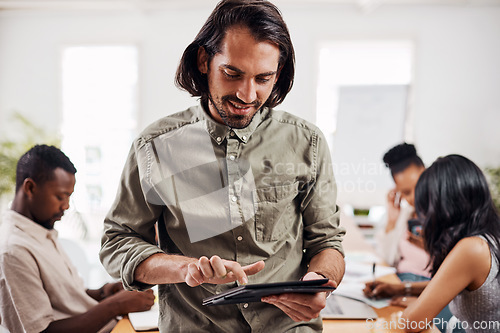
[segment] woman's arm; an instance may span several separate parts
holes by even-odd
[[[418,332],[428,328],[429,322],[432,323],[433,318],[456,296],[465,289],[474,290],[480,287],[484,282],[488,276],[491,264],[491,259],[488,244],[480,238],[476,237],[470,237],[460,240],[445,259],[437,272],[422,293],[416,302],[410,305],[404,312],[402,317],[406,324],[406,332]]]
[[[390,230],[386,228],[379,230],[375,236],[377,243],[377,253],[388,265],[395,266],[400,257],[398,245],[405,232],[407,229],[407,222],[413,213],[413,209],[409,205],[404,205],[400,208],[397,208],[397,212],[390,213],[390,209],[395,210],[394,205],[391,209],[388,205],[388,218],[387,225],[391,225],[389,214],[397,214],[397,220],[392,223],[393,224]]]
[[[425,288],[428,285],[429,281],[425,281],[413,282],[410,283],[411,286],[409,291],[405,286],[407,284],[402,282],[396,283],[389,283],[377,280],[371,282],[367,282],[363,291],[367,297],[384,298],[398,296],[419,296]]]

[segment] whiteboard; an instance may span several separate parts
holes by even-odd
[[[357,208],[368,208],[375,205],[384,205],[387,191],[394,186],[390,173],[381,160],[387,150],[403,141],[407,109],[408,85],[377,85],[375,86],[345,86],[339,88],[339,103],[337,117],[337,128],[332,141],[332,159],[339,192],[338,199],[340,204],[349,204]]]

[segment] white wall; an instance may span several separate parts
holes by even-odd
[[[393,7],[385,6],[370,14],[363,14],[353,9],[311,9],[303,8],[284,11],[297,51],[297,79],[294,91],[287,100],[287,104],[302,116],[311,119],[312,110],[308,111],[314,103],[316,43],[324,39],[410,38],[416,42],[415,69],[411,106],[413,114],[413,139],[426,163],[431,163],[436,157],[451,153],[464,154],[483,166],[500,164],[500,132],[497,128],[500,121],[500,8],[450,7]]]
[[[413,114],[412,136],[425,162],[429,164],[438,156],[453,153],[465,154],[481,166],[500,165],[500,132],[497,128],[500,122],[500,7],[440,6],[384,6],[369,14],[361,13],[355,7],[339,6],[304,6],[280,4],[281,9],[290,29],[296,50],[297,68],[294,88],[280,108],[287,110],[313,122],[315,118],[317,47],[320,41],[328,39],[386,39],[411,38],[416,42],[415,71],[411,105]],[[172,84],[177,63],[184,49],[192,40],[210,12],[215,1],[208,1],[202,6],[194,10],[178,9],[151,12],[131,11],[97,13],[93,12],[5,11],[0,13],[0,126],[3,133],[8,126],[8,116],[15,109],[32,117],[34,121],[50,130],[57,131],[61,123],[60,70],[60,50],[62,45],[86,43],[135,43],[140,46],[141,72],[139,130],[161,116],[184,109],[197,102]]]
[[[294,90],[283,105],[307,119],[313,119],[314,113],[315,92],[317,44],[322,40],[341,39],[413,39],[416,45],[414,83],[412,87],[410,105],[413,119],[408,139],[415,144],[425,163],[429,166],[437,157],[453,153],[464,154],[482,167],[500,165],[500,132],[497,128],[500,122],[500,8],[417,6],[385,6],[369,14],[364,14],[352,8],[341,8],[332,6],[321,9],[317,7],[309,9],[305,6],[301,8],[285,9],[284,14],[290,28],[297,52],[297,78]],[[365,206],[384,203],[384,196],[361,192],[357,195],[340,193],[340,199],[356,197],[354,205]],[[389,147],[380,147],[380,157]],[[359,137],[359,141],[369,141],[370,137]],[[377,188],[376,192],[385,194],[386,190]]]
[[[0,110],[3,122],[11,111],[18,110],[33,117],[34,121],[56,131],[61,123],[60,67],[61,46],[77,44],[134,43],[140,47],[140,104],[139,129],[161,116],[181,110],[194,103],[187,94],[174,87],[174,76],[177,64],[185,47],[192,40],[211,10],[207,7],[204,11],[177,12],[177,11],[153,13],[107,12],[100,14],[69,12],[56,13],[44,12],[12,12],[0,13]]]

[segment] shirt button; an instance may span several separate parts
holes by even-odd
[[[222,140],[222,138],[221,137],[217,137],[216,140],[217,142],[221,142]]]
[[[237,200],[237,197],[235,196],[234,196],[230,199],[234,202],[238,201]]]
[[[241,235],[237,237],[238,242],[239,241],[242,241],[243,239],[243,237]]]
[[[246,308],[244,309],[248,308],[249,304],[247,303],[246,302],[243,306],[243,308]]]
[[[235,159],[235,156],[232,155],[228,158],[232,161],[236,160]]]
[[[247,140],[247,137],[246,136],[242,136],[242,140],[245,141]]]
[[[235,134],[232,130],[230,133],[231,138],[232,136],[233,138]]]

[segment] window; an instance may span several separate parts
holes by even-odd
[[[72,46],[64,47],[62,51],[62,149],[70,158],[77,168],[75,192],[72,196],[72,202],[63,222],[56,225],[62,237],[85,239],[98,246],[102,232],[103,220],[115,197],[121,173],[136,130],[138,102],[138,54],[137,47],[132,45],[104,46]]]

